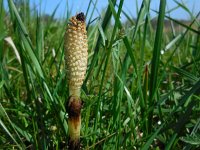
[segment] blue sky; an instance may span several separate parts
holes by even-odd
[[[89,2],[89,0],[30,0],[32,7],[34,2],[38,6],[37,9],[40,9],[40,4],[41,2],[41,6],[42,12],[49,14],[53,14],[52,13],[59,3],[59,7],[56,13],[56,18],[59,18],[65,16],[66,12],[66,6],[67,2],[69,7],[72,11],[72,14],[76,14],[78,12],[86,12]],[[136,1],[138,1],[138,3],[139,7],[140,7],[142,0],[124,0],[124,6],[123,10],[127,12],[130,15],[136,18]],[[192,14],[197,14],[200,10],[200,0],[177,0],[175,1],[181,2],[179,3],[184,2],[189,10],[194,13]],[[190,19],[190,15],[182,8],[178,8],[170,14],[172,18],[179,19]],[[99,13],[104,9],[105,9],[108,4],[108,0],[98,0],[97,4],[97,8],[94,13],[94,18],[99,16]],[[151,0],[151,9],[158,10],[160,0]],[[171,9],[177,6],[177,5],[174,1],[174,0],[166,0],[167,2],[167,10]],[[126,18],[122,15],[121,18],[123,22]],[[153,17],[156,15],[152,11],[151,16]],[[117,0],[118,5],[119,4],[119,0]],[[94,4],[96,0],[93,0]]]

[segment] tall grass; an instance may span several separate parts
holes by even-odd
[[[89,0],[86,14],[89,21],[87,26],[88,34],[89,53],[87,75],[80,95],[84,101],[82,112],[81,147],[85,149],[198,149],[200,144],[200,117],[200,68],[200,29],[199,14],[195,15],[182,3],[175,1],[178,6],[171,10],[166,9],[166,0],[160,1],[159,9],[155,18],[150,17],[151,5],[150,0],[143,0],[142,5],[138,7],[138,14],[136,19],[132,19],[123,9],[124,1],[109,0],[107,8],[100,18],[93,20],[97,2]],[[4,1],[0,1],[0,110],[0,148],[5,149],[67,149],[68,129],[66,107],[68,96],[68,87],[65,69],[63,40],[68,17],[72,15],[67,7],[67,13],[64,19],[55,19],[55,14],[59,7],[57,6],[51,16],[45,17],[41,11],[30,8],[29,1],[19,1],[15,4],[12,0],[8,0],[9,12],[4,9]],[[169,14],[178,8],[183,9],[191,16],[191,20],[184,23],[175,19]],[[128,21],[125,23],[120,21],[120,15],[125,15]],[[165,26],[166,18],[170,26]],[[156,24],[153,23],[156,18]]]

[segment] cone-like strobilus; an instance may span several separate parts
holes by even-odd
[[[87,36],[85,20],[85,17],[83,13],[80,13],[75,16],[71,18],[68,24],[65,35],[64,48],[65,46],[65,58],[67,74],[68,84],[69,82],[69,97],[67,105],[67,111],[69,116],[68,121],[68,126],[69,138],[68,145],[70,150],[75,150],[80,149],[80,140],[81,118],[81,111],[82,103],[80,97],[80,92],[83,81],[85,77],[87,66],[88,49]]]

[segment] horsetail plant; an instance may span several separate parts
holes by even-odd
[[[65,35],[65,60],[66,64],[67,76],[69,87],[69,98],[67,106],[67,111],[69,116],[68,123],[69,138],[68,145],[70,150],[73,149],[80,149],[80,139],[81,117],[81,111],[82,103],[80,98],[80,94],[81,86],[82,86],[86,71],[87,67],[87,58],[88,54],[87,49],[88,51],[87,36],[85,18],[84,13],[80,13],[70,19]]]

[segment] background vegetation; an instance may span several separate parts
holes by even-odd
[[[89,14],[89,10],[94,10],[97,5],[90,0],[88,4],[88,10],[85,14],[88,19],[87,27],[88,33],[89,54],[87,75],[82,90],[82,99],[84,103],[82,111],[82,121],[81,140],[83,149],[164,149],[198,149],[200,144],[200,37],[200,23],[198,19],[199,13],[196,17],[185,5],[176,1],[177,7],[171,10],[166,11],[166,0],[161,0],[159,10],[155,19],[149,16],[150,8],[150,0],[144,0],[138,11],[137,19],[133,19],[122,10],[123,1],[109,0],[109,5],[101,17],[92,21],[93,13]],[[67,20],[72,14],[68,11],[64,19],[55,19],[56,7],[51,16],[45,16],[35,8],[30,8],[29,1],[20,0],[16,1],[8,0],[9,11],[4,10],[4,1],[0,1],[0,149],[65,149],[67,140],[68,128],[65,118],[67,117],[65,106],[68,98],[68,91],[64,61],[63,37],[66,29]],[[181,22],[170,17],[170,12],[180,7],[190,14],[192,20],[185,22]],[[120,21],[120,14],[125,14],[127,20],[126,24]]]

